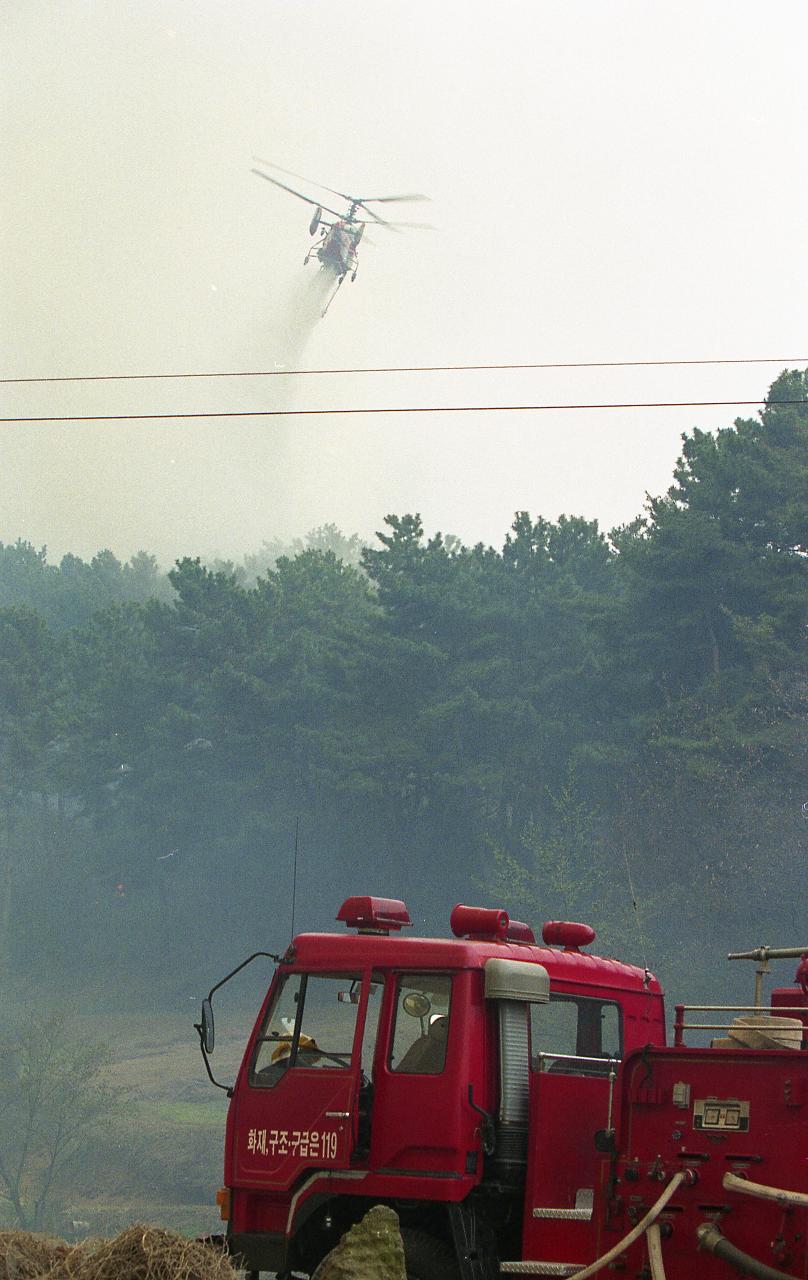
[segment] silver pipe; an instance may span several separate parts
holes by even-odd
[[[683,1030],[730,1030],[735,1029],[735,1023],[725,1024],[687,1023],[682,1023],[678,1026]],[[748,1030],[765,1031],[767,1027],[753,1026],[745,1028]],[[782,1029],[775,1027],[774,1030]]]
[[[612,1131],[612,1118],[613,1108],[614,1090],[616,1078],[616,1060],[611,1058],[608,1079],[609,1083],[608,1090],[607,1121],[606,1126],[607,1133]]]
[[[686,1012],[760,1012],[760,1006],[754,1005],[741,1006],[728,1004],[726,1005],[685,1005],[681,1006]],[[808,1014],[808,1005],[798,1006],[766,1006],[766,1013],[774,1013],[778,1016],[782,1013],[795,1013]]]
[[[772,948],[765,945],[750,951],[738,953],[729,953],[728,960],[743,959],[752,960],[764,963],[771,959],[799,958],[808,952],[808,947],[778,948]]]
[[[618,1058],[597,1057],[542,1051],[535,1055],[537,1059],[542,1062],[546,1059],[575,1062],[592,1063],[602,1065],[612,1062],[620,1062]]]

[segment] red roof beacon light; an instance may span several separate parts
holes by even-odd
[[[535,942],[534,934],[528,925],[510,919],[508,914],[505,910],[473,907],[458,904],[453,908],[450,918],[450,926],[454,935],[459,938],[478,940],[531,943]]]
[[[559,946],[568,951],[576,951],[582,946],[586,946],[594,942],[596,935],[595,930],[590,926],[584,923],[564,921],[548,921],[543,926],[542,937],[545,944]]]
[[[533,930],[528,924],[518,921],[510,920],[507,935],[507,941],[535,944],[535,935]]]
[[[343,922],[350,928],[356,928],[359,932],[368,933],[388,934],[391,930],[398,931],[412,923],[404,901],[370,896],[352,896],[344,901],[336,917],[337,921]]]
[[[505,940],[510,922],[508,914],[505,910],[473,907],[456,903],[450,915],[450,925],[452,932],[456,937],[461,938]]]

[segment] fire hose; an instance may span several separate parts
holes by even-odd
[[[655,1226],[657,1219],[682,1182],[691,1180],[692,1172],[686,1169],[675,1174],[655,1203],[633,1229],[605,1254],[590,1265],[570,1276],[568,1280],[586,1280],[601,1270],[629,1248],[645,1232],[649,1230],[649,1256],[651,1260],[652,1270],[655,1265],[654,1256],[656,1256],[657,1270],[653,1280],[664,1280],[664,1270],[659,1270],[662,1266],[659,1230]]]
[[[720,1259],[728,1263],[744,1275],[754,1276],[756,1280],[794,1280],[793,1276],[772,1267],[740,1250],[727,1239],[715,1223],[705,1222],[697,1230],[699,1244]]]
[[[728,1190],[748,1195],[753,1197],[776,1202],[780,1207],[808,1207],[808,1194],[781,1189],[742,1178],[728,1172],[723,1179],[723,1187]]]
[[[704,1222],[697,1230],[700,1245],[739,1270],[755,1277],[759,1280],[793,1280],[793,1278],[761,1261],[754,1258],[737,1248],[725,1237],[716,1224]],[[755,1182],[728,1172],[722,1180],[723,1187],[727,1190],[776,1203],[780,1208],[797,1207],[808,1207],[808,1194],[787,1190]]]
[[[666,1276],[662,1257],[661,1234],[658,1223],[654,1222],[646,1230],[647,1244],[652,1280],[666,1280]]]
[[[587,1280],[608,1265],[646,1233],[649,1263],[653,1280],[666,1280],[661,1247],[661,1235],[657,1220],[681,1183],[692,1179],[693,1171],[686,1169],[676,1173],[657,1200],[639,1222],[615,1245],[597,1260],[570,1276],[568,1280]],[[705,1222],[697,1229],[699,1245],[737,1269],[759,1280],[795,1280],[791,1276],[747,1254],[735,1246],[725,1237],[716,1224]],[[722,1179],[725,1189],[776,1202],[782,1206],[808,1207],[808,1194],[793,1192],[749,1181],[729,1173]]]

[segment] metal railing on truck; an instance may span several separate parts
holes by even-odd
[[[728,954],[728,959],[733,960],[743,959],[757,962],[755,977],[754,1004],[750,1006],[732,1005],[709,1005],[675,1004],[674,1033],[674,1047],[685,1046],[684,1034],[685,1030],[717,1031],[728,1032],[734,1029],[733,1023],[718,1023],[686,1022],[686,1015],[696,1013],[725,1013],[748,1014],[773,1017],[790,1016],[798,1018],[803,1024],[801,1047],[805,1046],[808,1035],[808,1005],[767,1007],[763,1003],[763,977],[770,972],[769,961],[776,959],[802,958],[808,956],[808,947],[775,948],[762,946],[745,952]],[[749,1029],[764,1030],[764,1025]]]
[[[695,1031],[728,1032],[738,1027],[735,1022],[718,1023],[688,1022],[684,1019],[689,1013],[742,1013],[762,1015],[787,1016],[804,1018],[808,1013],[808,1009],[805,1005],[797,1006],[778,1006],[774,1009],[759,1005],[696,1005],[676,1004],[675,1008],[674,1027],[674,1047],[685,1047],[684,1031]],[[808,1036],[808,1026],[804,1025],[801,1040],[804,1045]],[[765,1024],[750,1025],[748,1030],[765,1030]]]

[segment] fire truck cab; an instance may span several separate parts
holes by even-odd
[[[626,1054],[665,1044],[665,1019],[661,986],[648,971],[585,952],[595,936],[589,925],[549,921],[538,944],[531,929],[498,910],[456,906],[450,919],[452,938],[405,937],[410,918],[403,902],[373,897],[351,897],[337,913],[345,932],[297,935],[282,957],[249,1040],[232,1093],[227,1119],[224,1186],[219,1195],[230,1251],[249,1272],[311,1273],[350,1225],[378,1202],[394,1206],[401,1222],[409,1280],[483,1280],[498,1274],[501,1259],[550,1256],[561,1222],[567,1235],[589,1228],[601,1156],[593,1135],[612,1132],[618,1065]]]

